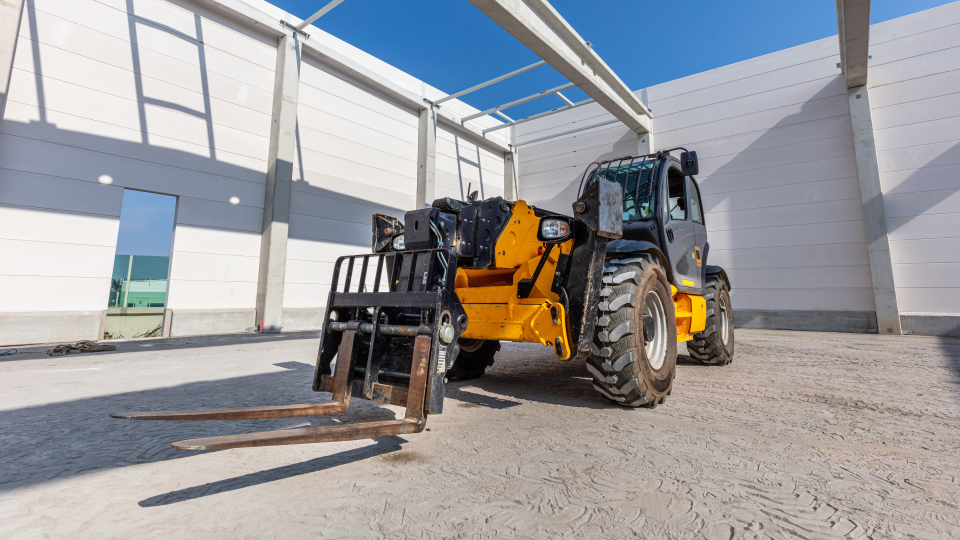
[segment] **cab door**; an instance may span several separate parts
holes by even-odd
[[[665,254],[669,259],[674,275],[674,284],[681,292],[700,292],[701,273],[694,256],[697,247],[695,230],[690,209],[687,178],[683,176],[679,165],[669,162],[663,185],[664,203],[663,211],[665,246]]]
[[[695,233],[695,249],[693,257],[697,265],[696,280],[697,287],[701,287],[704,285],[701,281],[703,277],[703,272],[704,256],[706,252],[707,236],[707,230],[705,225],[704,210],[698,186],[693,177],[687,176],[687,191],[689,203],[691,223]]]

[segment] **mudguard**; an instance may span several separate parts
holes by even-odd
[[[655,256],[661,266],[667,274],[668,281],[671,283],[675,282],[671,266],[666,257],[657,245],[651,242],[642,240],[628,240],[620,239],[608,243],[606,247],[607,259],[624,259],[634,255],[647,254]]]

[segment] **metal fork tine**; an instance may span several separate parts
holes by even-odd
[[[348,391],[348,379],[351,368],[349,359],[354,355],[353,349],[356,332],[349,331],[344,333],[338,358],[332,401],[328,403],[232,408],[195,410],[118,413],[110,414],[112,418],[139,420],[180,420],[187,421],[210,420],[267,419],[342,414],[346,412],[349,406],[350,395]]]
[[[422,335],[415,338],[410,387],[404,419],[274,431],[195,439],[172,443],[175,448],[186,450],[215,450],[222,449],[357,440],[422,432],[427,422],[424,408],[431,343],[431,337]]]

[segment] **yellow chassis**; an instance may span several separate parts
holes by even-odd
[[[469,319],[469,327],[462,333],[462,338],[538,343],[553,348],[558,360],[571,359],[572,348],[568,332],[567,315],[558,295],[550,291],[560,253],[570,254],[574,240],[568,240],[552,250],[528,298],[517,298],[517,286],[521,279],[531,279],[545,250],[545,245],[537,239],[540,219],[525,202],[517,200],[509,223],[502,232],[496,246],[496,268],[482,270],[458,269],[455,290]],[[702,296],[679,292],[671,286],[676,313],[678,342],[686,342],[705,328],[706,304]],[[556,311],[559,315],[555,321],[552,311]],[[555,347],[558,337],[562,347]]]

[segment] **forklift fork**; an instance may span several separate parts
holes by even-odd
[[[324,403],[179,411],[136,412],[111,414],[113,418],[137,420],[213,420],[272,419],[344,414],[349,408],[351,395],[406,407],[403,419],[272,431],[194,439],[172,443],[175,448],[186,450],[207,450],[357,440],[422,432],[425,427],[428,413],[442,412],[443,375],[458,353],[457,339],[467,323],[463,310],[452,291],[455,273],[448,274],[447,267],[455,267],[455,255],[447,249],[438,249],[407,253],[341,257],[336,264],[327,313],[347,322],[328,321],[324,329],[313,389],[332,392],[332,402]],[[409,353],[409,372],[394,365],[381,369],[389,345],[393,362]],[[398,317],[419,318],[420,325],[380,324],[388,312]],[[372,292],[366,292],[367,271],[371,257],[379,258]],[[355,291],[350,290],[355,259],[362,259],[361,275]],[[345,260],[348,265],[343,291],[336,291],[340,269]],[[368,351],[366,367],[358,366],[357,357],[362,344]],[[379,292],[383,276],[388,282],[388,292]],[[328,376],[334,357],[336,361],[333,377]],[[382,277],[385,265],[391,267]],[[371,336],[368,342],[363,339],[364,334]],[[353,380],[361,374],[364,380]]]

